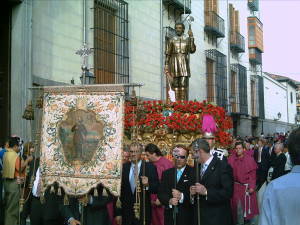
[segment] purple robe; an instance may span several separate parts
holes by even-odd
[[[242,209],[240,212],[243,213],[243,217],[247,220],[252,218],[259,213],[257,200],[255,191],[251,194],[245,191],[250,188],[255,190],[256,186],[256,175],[257,165],[253,157],[251,157],[249,153],[245,153],[243,157],[239,158],[234,153],[229,157],[228,162],[231,166],[233,170],[234,182],[234,189],[233,196],[231,200],[232,211],[233,219],[236,224],[239,215],[237,210]]]
[[[157,206],[153,204],[152,205],[152,220],[151,225],[164,225],[164,207],[162,206]],[[162,174],[164,171],[170,168],[174,167],[173,163],[169,160],[164,157],[159,157],[161,158],[157,161],[153,163],[156,166],[158,175],[159,181],[161,180]],[[152,202],[156,201],[157,197],[157,195],[155,194],[151,194],[151,202]]]

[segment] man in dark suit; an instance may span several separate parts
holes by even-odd
[[[181,145],[177,145],[173,150],[174,162],[176,168],[171,168],[163,172],[160,186],[158,192],[158,197],[161,203],[165,206],[164,216],[164,224],[168,225],[169,224],[184,225],[193,223],[193,211],[189,196],[189,188],[191,185],[193,169],[187,165],[188,149]],[[175,218],[176,224],[174,221]]]
[[[40,183],[41,173],[39,165],[40,160],[37,158],[34,163],[31,164],[29,173],[28,180],[34,179],[33,185],[32,189],[30,193],[28,205],[30,212],[30,221],[31,225],[63,225],[63,220],[61,216],[60,207],[62,203],[61,196],[57,195],[57,187],[55,184],[52,189],[50,187],[45,191],[44,198],[41,203]]]
[[[233,176],[232,169],[228,163],[223,160],[220,160],[216,157],[211,155],[209,144],[203,139],[196,139],[192,144],[194,156],[200,164],[196,170],[193,184],[190,188],[191,200],[194,206],[195,221],[194,224],[199,224],[199,223],[207,225],[231,225],[232,223],[230,202],[233,192]],[[200,219],[198,218],[198,214],[200,214]],[[196,172],[200,172],[197,175]]]
[[[80,224],[81,219],[84,225],[111,225],[112,221],[110,220],[108,211],[107,204],[115,200],[114,199],[113,195],[109,192],[100,184],[97,188],[97,195],[94,188],[85,200],[84,197],[79,199],[74,197],[69,199],[69,204],[61,206],[61,211],[62,215],[65,219],[70,225],[75,225]],[[86,206],[83,205],[86,200]],[[79,203],[82,202],[82,204]],[[82,213],[82,218],[81,216]]]
[[[257,163],[258,167],[257,172],[257,188],[256,188],[258,191],[267,179],[268,172],[270,165],[270,159],[269,148],[267,144],[265,139],[259,139],[258,143],[258,147],[255,151],[254,154],[254,158]]]
[[[157,193],[159,183],[158,178],[157,171],[154,165],[145,161],[141,160],[141,155],[143,150],[143,146],[139,143],[135,142],[130,145],[130,162],[124,164],[122,172],[121,193],[120,198],[122,205],[121,213],[122,217],[122,225],[142,225],[145,219],[146,225],[149,225],[151,222],[151,203],[150,194]],[[136,202],[140,202],[138,209],[135,214],[134,206]],[[136,193],[139,185],[138,192],[140,188],[140,193]],[[145,202],[142,201],[145,199]]]

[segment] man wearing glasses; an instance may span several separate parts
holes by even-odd
[[[193,169],[187,165],[188,150],[185,146],[177,145],[173,150],[174,164],[176,168],[171,168],[163,172],[160,186],[158,192],[158,197],[160,201],[165,207],[164,217],[165,219],[165,224],[174,224],[178,225],[193,224],[193,211],[191,203],[190,205],[189,192],[189,188],[191,185],[191,181],[192,173]]]
[[[146,225],[151,225],[151,203],[150,194],[156,194],[159,183],[156,167],[152,163],[146,162],[142,158],[142,153],[144,149],[142,145],[137,142],[132,142],[129,148],[130,158],[130,162],[128,162],[123,165],[122,176],[121,189],[121,193],[120,198],[122,206],[121,213],[122,217],[119,216],[115,217],[117,224],[128,225],[141,225],[145,222]],[[135,213],[134,206],[136,203],[138,206],[137,213]],[[141,190],[141,193],[137,192],[137,190]],[[145,200],[145,203],[142,201]],[[139,214],[138,216],[135,214]]]

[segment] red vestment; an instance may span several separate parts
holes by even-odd
[[[151,225],[164,225],[164,207],[162,206],[157,206],[153,204],[152,205],[152,220]],[[161,180],[162,174],[164,171],[170,168],[174,167],[173,163],[169,160],[164,157],[159,157],[161,158],[157,161],[153,163],[156,166],[159,180]],[[152,202],[156,201],[157,197],[157,195],[155,194],[151,194],[151,202]]]
[[[248,220],[252,218],[259,213],[257,200],[255,191],[251,195],[246,191],[251,188],[251,189],[255,190],[256,187],[256,173],[257,165],[253,157],[250,156],[250,154],[246,153],[240,158],[234,153],[229,157],[228,162],[231,166],[233,170],[234,182],[234,191],[232,199],[231,198],[232,213],[235,224],[238,220],[238,216],[242,216],[238,212],[239,209],[243,209],[239,211],[243,214],[244,219]]]

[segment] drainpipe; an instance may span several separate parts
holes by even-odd
[[[164,50],[163,49],[163,0],[160,0],[160,59],[161,77],[161,100],[165,99],[164,98],[164,69],[163,54]]]
[[[86,43],[86,0],[83,0],[83,45],[87,44]]]

